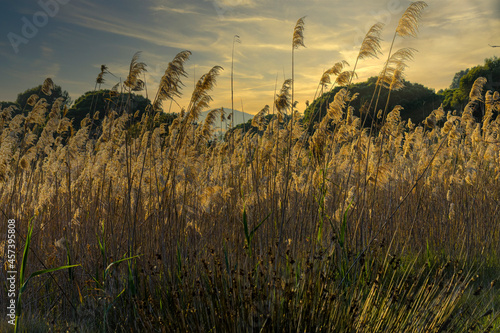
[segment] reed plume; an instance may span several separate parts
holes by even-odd
[[[410,4],[410,5],[402,16],[399,22],[393,37],[388,55],[387,60],[381,73],[379,79],[385,80],[386,74],[392,55],[392,51],[396,37],[398,35],[402,37],[411,36],[415,37],[418,30],[418,25],[421,15],[422,10],[428,6],[424,1],[418,1]],[[375,95],[378,95],[375,103],[374,110],[376,111],[378,106],[382,85],[378,85],[378,93],[376,88],[372,97],[372,102]],[[407,49],[402,49],[403,51],[398,56],[399,58],[407,56],[412,53]],[[384,110],[382,118],[385,118],[385,113],[386,113],[390,95],[389,96],[386,102],[386,106]],[[404,67],[399,66],[399,70]],[[390,81],[392,83],[392,77]]]
[[[397,90],[404,86],[402,81],[403,77],[403,73],[407,66],[406,62],[414,59],[414,54],[417,50],[413,48],[402,48],[394,53],[389,59],[384,67],[384,69],[379,75],[377,81],[377,85],[381,85],[391,90],[391,86]]]
[[[259,131],[263,131],[264,130],[265,120],[265,115],[270,113],[269,112],[270,108],[269,105],[267,105],[253,117],[251,124],[253,127],[257,127]]]
[[[41,88],[41,92],[46,95],[49,96],[52,94],[52,91],[55,87],[53,80],[50,78],[46,78]]]
[[[101,64],[101,69],[99,74],[98,75],[96,79],[96,85],[99,85],[99,87],[103,84],[104,84],[106,80],[104,79],[104,75],[109,73],[110,74],[109,70],[107,66],[103,64],[102,66]]]
[[[305,21],[304,23],[305,16],[297,20],[294,30],[292,41],[292,67],[291,90],[291,101],[290,105],[291,109],[291,131],[293,131],[294,115],[294,109],[295,105],[294,96],[294,53],[295,49],[298,49],[300,46],[305,47],[304,40],[304,34],[303,36]],[[291,149],[291,140],[289,143]]]
[[[144,89],[145,84],[143,80],[139,78],[142,73],[146,71],[146,64],[142,62],[139,62],[139,58],[141,53],[140,51],[135,53],[130,64],[129,73],[126,80],[125,79],[124,85],[131,91],[140,91]]]
[[[168,99],[172,100],[176,97],[181,97],[181,92],[180,90],[183,85],[181,79],[183,77],[187,77],[187,74],[184,68],[184,63],[190,58],[191,52],[186,50],[185,51],[179,52],[169,64],[161,80],[155,100],[153,102],[153,108],[156,112],[161,110],[161,105],[164,101]]]
[[[190,103],[187,109],[187,113],[186,118],[189,123],[197,120],[202,110],[208,107],[210,102],[212,98],[208,93],[213,89],[216,83],[216,78],[223,69],[221,66],[214,66],[210,71],[202,76],[197,83],[194,91],[193,91]]]
[[[37,102],[33,107],[33,109],[27,116],[25,121],[25,125],[34,124],[42,125],[45,121],[45,115],[47,111],[48,104],[45,98],[40,98]]]
[[[344,60],[341,61],[336,63],[330,68],[325,71],[322,76],[320,80],[316,91],[314,96],[313,101],[317,98],[318,91],[321,86],[320,95],[320,96],[324,93],[324,88],[329,84],[331,84],[331,77],[332,75],[336,75],[338,76],[342,71],[345,66],[349,66],[348,62]],[[333,90],[333,85],[332,88]]]
[[[343,116],[344,109],[347,101],[351,100],[348,92],[345,88],[338,91],[336,95],[335,94],[334,100],[329,106],[327,111],[327,115],[328,119],[331,119],[334,124],[335,124],[339,123]]]
[[[380,35],[384,27],[384,23],[378,22],[372,26],[367,33],[364,38],[359,51],[358,56],[356,61],[361,60],[368,58],[378,58],[378,54],[382,54],[381,49],[380,43],[381,39]]]
[[[323,85],[330,84],[331,80],[330,76],[332,75],[336,75],[338,76],[342,71],[344,67],[349,66],[348,62],[344,60],[341,61],[336,63],[329,69],[325,71],[320,81],[320,84]]]
[[[300,46],[305,47],[304,40],[304,34],[303,36],[305,21],[304,23],[305,16],[301,18],[296,22],[296,23],[293,34],[292,47],[297,50]]]
[[[349,66],[348,62],[344,60],[341,61],[336,63],[329,69],[324,72],[320,81],[320,84],[324,86],[324,85],[329,84],[331,83],[331,79],[330,76],[333,75],[339,75],[342,71],[345,66]]]
[[[36,94],[32,94],[28,99],[27,101],[27,105],[32,106],[34,106],[35,105],[39,98],[40,97]]]
[[[342,71],[337,77],[334,83],[340,86],[348,86],[352,81],[353,77],[357,77],[357,74],[353,71]]]
[[[331,75],[336,75],[337,77],[334,82],[334,83],[330,88],[330,93],[336,85],[343,86],[349,85],[353,78],[355,74],[354,70],[352,71],[342,71],[345,66],[349,66],[349,62],[343,60],[338,62],[333,66],[329,69],[324,72],[320,80],[318,87],[314,96],[313,100],[315,100],[319,87],[321,86],[320,96],[323,95],[324,88],[327,84],[331,83]],[[309,128],[317,116],[319,111],[319,119],[322,119],[323,116],[321,112],[322,104],[316,109],[313,115],[309,120]]]
[[[278,112],[278,118],[281,123],[283,121],[283,117],[284,111],[288,109],[291,105],[290,96],[290,92],[292,81],[291,79],[286,79],[288,80],[285,80],[280,91],[278,95],[276,95],[275,104],[276,108]]]
[[[203,126],[200,127],[197,133],[197,139],[198,143],[201,141],[209,141],[211,138],[212,134],[212,130],[211,130],[217,119],[224,112],[222,107],[209,111],[204,121]]]
[[[389,90],[392,91],[396,91],[402,89],[404,86],[404,66],[400,65],[394,71],[391,82],[389,86]]]
[[[484,99],[482,98],[482,94],[483,86],[487,83],[487,79],[483,77],[479,77],[474,82],[469,95],[470,101],[480,100]]]
[[[410,5],[405,12],[399,21],[396,31],[397,34],[402,37],[406,37],[408,36],[415,37],[417,36],[419,21],[421,17],[422,12],[428,5],[423,1],[418,1],[410,4]]]
[[[362,60],[368,58],[378,58],[378,54],[381,54],[381,48],[380,43],[381,39],[380,35],[384,27],[384,23],[378,22],[369,29],[369,30],[365,36],[362,43],[352,71],[352,74],[347,85],[349,88],[356,72],[356,71],[359,60]]]

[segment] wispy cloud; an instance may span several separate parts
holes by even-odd
[[[207,0],[209,1],[220,7],[255,7],[257,3],[257,1],[253,0]]]
[[[180,14],[188,14],[199,15],[201,14],[193,9],[195,8],[190,9],[184,8],[176,8],[170,7],[163,5],[156,5],[149,8],[154,12],[166,12]]]
[[[41,48],[41,53],[43,58],[50,58],[54,53],[54,49],[45,45],[42,45]]]
[[[125,20],[113,19],[108,17],[104,18],[100,17],[93,17],[78,13],[74,13],[71,18],[67,18],[73,23],[86,28],[108,33],[129,37],[148,42],[155,45],[164,46],[180,49],[188,49],[200,51],[208,50],[206,44],[207,40],[207,36],[188,36],[178,31],[163,31],[154,27],[150,27]]]

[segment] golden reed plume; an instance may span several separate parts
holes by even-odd
[[[305,47],[304,41],[303,30],[304,32],[304,27],[305,21],[304,23],[305,16],[298,20],[294,29],[292,45],[296,50],[299,46]]]
[[[138,61],[141,53],[140,51],[135,53],[130,64],[129,73],[125,82],[124,81],[124,85],[133,91],[139,91],[143,90],[145,84],[143,80],[139,79],[140,74],[146,71],[146,64]]]
[[[182,85],[181,78],[183,77],[187,77],[187,74],[184,68],[184,63],[190,58],[191,52],[186,50],[178,53],[174,58],[169,64],[161,80],[156,97],[153,103],[153,107],[155,111],[160,111],[161,109],[162,102],[168,99],[172,100],[176,97],[182,96],[180,90]]]
[[[418,26],[422,11],[428,6],[426,2],[422,1],[418,1],[410,4],[410,5],[405,12],[401,18],[398,24],[396,31],[399,36],[404,37],[410,36],[416,37],[418,30]]]
[[[381,39],[380,34],[385,24],[378,22],[371,27],[367,33],[361,45],[357,60],[361,60],[367,58],[373,57],[374,58],[378,58],[378,54],[382,54],[381,49],[380,43]]]
[[[102,66],[101,64],[101,70],[96,79],[96,84],[102,85],[101,84],[105,83],[104,75],[108,73],[109,73],[108,67],[107,66],[103,64]]]
[[[254,127],[256,127],[260,130],[258,131],[262,131],[264,130],[265,120],[265,116],[268,114],[270,109],[269,105],[265,105],[265,107],[254,116],[252,120],[251,125]]]
[[[203,126],[200,127],[197,133],[197,138],[198,142],[202,141],[207,142],[212,138],[212,128],[214,125],[217,119],[224,111],[222,107],[220,108],[214,109],[209,112],[208,113],[204,121]]]
[[[482,98],[482,94],[483,86],[487,83],[487,79],[483,77],[479,77],[474,82],[469,95],[471,101],[477,100],[481,100]]]
[[[290,106],[291,105],[290,98],[290,91],[292,80],[290,79],[286,79],[283,84],[279,94],[276,96],[275,105],[278,112],[280,123],[283,119],[282,120],[283,115],[283,111],[287,110]]]
[[[55,85],[52,79],[50,78],[46,78],[43,84],[41,89],[42,93],[48,96],[52,95],[52,91],[55,87]]]
[[[341,61],[336,63],[329,69],[324,72],[320,81],[320,84],[323,85],[330,84],[331,80],[330,76],[333,75],[339,75],[342,71],[345,66],[349,66],[348,62],[344,60]]]
[[[202,110],[208,107],[210,102],[213,98],[207,93],[213,89],[216,83],[216,78],[223,69],[221,66],[214,66],[210,71],[202,76],[197,83],[187,110],[187,117],[188,123],[197,120]]]
[[[407,66],[406,62],[414,59],[414,53],[418,51],[413,48],[402,48],[394,53],[389,59],[384,69],[380,74],[377,81],[377,85],[381,85],[392,90],[398,90],[404,87],[403,82],[403,73]]]

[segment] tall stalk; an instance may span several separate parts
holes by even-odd
[[[240,37],[238,35],[234,35],[233,38],[232,48],[231,67],[231,129],[235,128],[234,127],[234,57],[235,43],[241,43]],[[232,140],[233,146],[234,149],[234,135]]]
[[[292,82],[291,103],[291,107],[292,121],[293,119],[294,97],[294,52],[296,48],[297,50],[300,46],[305,47],[304,40],[303,32],[304,30],[304,22],[305,16],[298,20],[295,26],[292,41]],[[292,123],[293,125],[293,120]]]
[[[304,24],[305,16],[298,20],[295,26],[292,39],[292,78],[290,83],[291,93],[289,105],[291,113],[289,131],[288,153],[285,177],[284,198],[281,209],[281,224],[278,245],[278,253],[280,248],[282,239],[283,227],[286,214],[286,208],[288,204],[288,189],[290,178],[291,155],[294,119],[295,118],[294,109],[294,51],[300,47],[300,46],[305,47],[303,38]],[[281,91],[280,95],[276,101],[276,105],[279,113],[281,104],[282,110],[287,110],[286,103],[288,93],[285,88],[287,80],[286,80]],[[278,132],[279,134],[279,127]]]
[[[422,10],[426,8],[427,6],[426,2],[422,1],[418,1],[416,2],[412,2],[406,10],[400,20],[397,27],[392,40],[387,59],[382,72],[378,79],[383,78],[386,74],[389,62],[391,58],[393,46],[397,36],[406,37],[410,36],[415,38],[418,31],[418,25],[421,15]],[[377,97],[374,109],[375,113],[376,113],[382,87],[381,84],[378,84],[378,93],[376,88],[374,93]]]

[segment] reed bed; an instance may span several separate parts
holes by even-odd
[[[21,242],[28,233],[28,220],[33,221],[28,272],[55,266],[78,264],[82,266],[40,277],[24,293],[22,322],[25,330],[192,332],[254,332],[296,331],[313,332],[485,332],[500,329],[498,283],[500,225],[496,217],[500,206],[500,119],[496,117],[500,107],[499,92],[483,92],[484,79],[477,80],[470,95],[470,104],[461,112],[435,109],[422,125],[401,121],[399,110],[368,110],[376,120],[368,127],[365,119],[353,115],[349,85],[355,72],[332,71],[326,75],[338,75],[345,88],[338,93],[321,123],[309,125],[293,107],[290,81],[286,81],[276,98],[274,116],[267,105],[253,118],[253,131],[230,130],[223,141],[213,139],[214,121],[223,111],[216,109],[201,123],[197,122],[200,112],[208,107],[221,67],[216,66],[198,80],[189,105],[180,111],[171,126],[155,125],[163,101],[180,96],[184,66],[191,52],[179,52],[167,69],[154,100],[141,119],[135,118],[124,103],[119,109],[98,110],[106,113],[103,123],[96,124],[90,112],[76,131],[60,100],[49,109],[45,99],[30,98],[31,112],[17,114],[11,106],[0,111],[0,189],[2,221],[14,217],[18,222],[16,231]],[[402,64],[412,53],[408,49],[388,57],[381,74],[380,89],[400,89]],[[378,54],[380,23],[368,32],[357,60]],[[145,86],[139,77],[146,67],[135,55],[125,87],[127,93]],[[412,18],[403,17],[399,34],[414,34]],[[472,116],[473,105],[483,102],[486,114],[480,121]],[[409,12],[418,18],[425,3],[417,2]],[[43,88],[50,90],[52,81],[46,81]],[[294,39],[293,47],[304,44]]]

